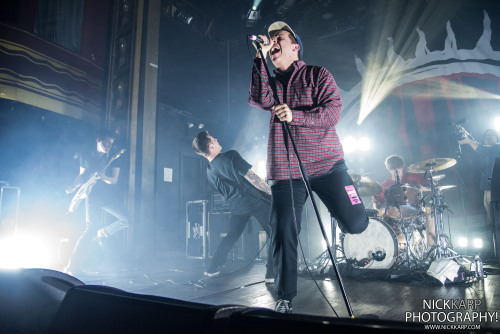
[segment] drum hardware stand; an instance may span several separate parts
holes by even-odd
[[[443,250],[447,248],[447,244],[446,241],[442,240],[441,230],[443,221],[443,207],[444,203],[442,201],[442,196],[437,192],[436,187],[433,180],[434,171],[432,166],[429,171],[431,181],[430,183],[431,187],[432,199],[432,212],[435,219],[435,234],[436,232],[435,248],[437,248],[436,253],[437,258],[443,257]]]
[[[331,245],[332,250],[331,250],[335,262],[338,263],[343,262],[341,261],[345,259],[345,256],[343,252],[343,250],[337,242],[336,227],[336,219],[332,217],[331,218],[331,234],[332,238]],[[324,250],[320,255],[315,258],[312,262],[313,263],[316,261],[323,259],[328,258],[328,250]],[[340,232],[340,237],[338,241],[341,241],[343,238],[343,234],[344,233]],[[342,254],[341,257],[336,256],[338,251]],[[327,260],[330,262],[330,259]]]
[[[444,221],[443,214],[445,210],[447,210],[452,213],[444,202],[440,187],[438,185],[437,181],[439,180],[435,174],[435,165],[437,170],[437,171],[451,167],[456,163],[457,160],[445,158],[434,158],[411,165],[408,169],[412,169],[417,172],[421,172],[423,167],[425,172],[424,177],[425,179],[428,174],[428,178],[431,187],[432,209],[432,214],[434,218],[436,239],[434,244],[428,253],[435,253],[436,258],[450,258],[461,257],[456,252],[449,247],[450,243],[444,231]]]
[[[327,244],[327,250],[333,266],[346,307],[350,318],[355,318],[350,304],[336,263],[324,228],[322,222],[312,191],[307,174],[302,163],[293,137],[290,130],[289,125],[286,121],[281,121],[283,133],[284,133],[284,143],[288,151],[288,142],[287,137],[290,139],[300,170],[302,178],[306,187],[307,193],[310,198],[324,239]],[[257,48],[264,65],[268,78],[272,78],[266,62],[264,60],[265,58],[260,43],[253,43]],[[275,105],[280,104],[278,97],[273,87],[269,86],[271,90]]]
[[[445,210],[452,212],[443,201],[443,197],[440,191],[436,187],[435,183],[430,181],[432,196],[432,210],[435,221],[436,241],[429,252],[435,251],[437,258],[455,259],[457,263],[462,264],[458,259],[461,259],[472,266],[472,262],[465,258],[449,247],[449,241],[446,240],[446,236],[444,233],[444,223],[443,214]],[[484,273],[483,270],[476,267],[476,277],[479,279],[484,277]],[[432,179],[434,170],[431,168],[429,171]],[[481,260],[477,257],[480,262]]]
[[[406,250],[407,264],[408,268],[411,268],[411,251],[410,238],[411,240],[410,231],[411,229],[409,225],[405,227],[404,225],[402,226],[404,237],[405,235],[406,246]]]
[[[412,258],[418,259],[418,255],[413,248],[410,241],[411,241],[412,237],[411,233],[413,233],[412,222],[415,218],[407,219],[403,218],[403,215],[401,211],[400,206],[398,201],[396,200],[395,205],[400,214],[399,224],[402,230],[406,244],[406,265],[409,270],[412,266]],[[396,170],[397,184],[399,184],[399,176]]]
[[[403,233],[406,244],[406,251],[405,253],[406,257],[406,261],[404,261],[408,270],[413,267],[417,267],[421,265],[421,257],[419,251],[414,249],[413,244],[413,233],[416,229],[412,226],[412,222],[415,218],[410,219],[406,219],[402,220],[401,224],[401,228]],[[424,240],[425,243],[425,237]]]

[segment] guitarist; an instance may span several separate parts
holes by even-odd
[[[128,220],[122,208],[114,202],[118,196],[112,192],[116,192],[116,188],[109,185],[116,185],[118,181],[120,170],[117,160],[118,155],[110,158],[109,154],[115,139],[114,135],[110,130],[102,129],[99,133],[96,139],[96,147],[82,154],[78,153],[80,168],[80,172],[73,183],[66,190],[67,195],[78,190],[70,206],[69,213],[73,212],[81,201],[85,200],[85,213],[86,225],[75,246],[68,265],[65,269],[66,272],[70,272],[81,271],[84,266],[83,262],[89,260],[89,255],[92,239],[97,240],[102,248],[104,248],[106,238],[128,227]],[[108,213],[114,216],[115,220],[111,225],[100,228],[100,222],[102,214],[102,209],[106,209]]]
[[[242,233],[251,216],[256,218],[266,233],[269,241],[270,235],[269,217],[270,213],[270,188],[265,181],[253,172],[249,163],[243,159],[237,151],[233,150],[222,153],[222,148],[217,139],[212,136],[206,131],[201,131],[193,140],[192,147],[196,153],[205,157],[209,162],[207,173],[208,181],[220,192],[231,207],[231,217],[229,230],[227,235],[220,243],[215,253],[210,266],[204,275],[210,277],[218,275],[226,259],[229,252]],[[267,257],[265,283],[274,283],[274,273],[272,256]]]
[[[463,129],[462,134],[464,138],[458,142],[461,145],[467,144],[476,152],[479,159],[481,176],[480,181],[480,188],[484,193],[483,198],[483,202],[486,213],[486,221],[488,225],[492,225],[493,221],[490,203],[491,203],[491,178],[495,160],[500,157],[500,142],[498,134],[495,130],[491,129],[486,130],[484,134],[484,146],[472,138],[472,136]]]

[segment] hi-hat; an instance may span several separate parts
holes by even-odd
[[[442,180],[445,176],[445,174],[440,174],[438,175],[434,175],[432,176],[432,180],[437,182],[438,181]]]
[[[438,171],[446,169],[455,165],[457,161],[452,158],[434,158],[415,163],[407,167],[408,172],[417,173],[424,173],[430,170]]]
[[[382,190],[382,188],[380,184],[376,181],[368,177],[368,176],[356,174],[350,174],[351,177],[358,191],[360,197],[361,196],[373,196],[379,194]]]
[[[457,186],[455,185],[442,185],[440,186],[435,186],[434,188],[438,191],[454,188]],[[431,191],[431,188],[429,187],[421,187],[420,190],[425,192],[426,191]]]

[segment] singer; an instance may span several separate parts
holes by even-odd
[[[302,59],[304,49],[300,38],[286,23],[279,21],[270,25],[268,30],[269,38],[263,34],[258,36],[264,41],[261,45],[264,56],[269,57],[276,68],[273,77],[268,77],[264,61],[258,52],[254,61],[249,98],[250,105],[258,107],[269,112],[269,133],[267,163],[267,174],[271,187],[272,195],[271,218],[271,244],[275,270],[275,289],[277,300],[275,308],[278,312],[292,313],[292,300],[297,294],[297,253],[298,237],[300,232],[302,210],[307,198],[307,193],[294,152],[290,148],[290,171],[287,159],[287,153],[281,121],[288,123],[306,172],[310,179],[311,187],[339,223],[340,228],[346,233],[361,233],[367,227],[368,221],[364,206],[347,171],[342,148],[335,127],[341,115],[341,97],[335,81],[331,73],[324,67],[307,65]],[[271,86],[277,93],[280,103],[275,106]]]

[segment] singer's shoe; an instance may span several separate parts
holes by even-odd
[[[276,303],[275,310],[276,311],[280,313],[291,314],[292,312],[292,303],[291,301],[282,299],[278,299]]]

